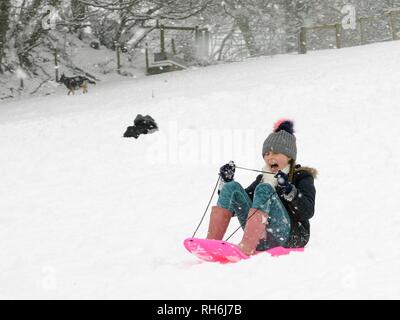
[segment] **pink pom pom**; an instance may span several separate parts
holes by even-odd
[[[275,129],[272,131],[276,132],[276,131],[280,126],[283,122],[287,121],[294,122],[291,120],[286,118],[282,118],[280,119],[274,123],[273,129]]]

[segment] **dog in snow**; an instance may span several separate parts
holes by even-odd
[[[91,80],[86,77],[82,76],[66,77],[63,73],[60,78],[59,82],[64,84],[67,88],[69,90],[67,95],[73,94],[74,96],[76,90],[82,89],[83,93],[84,94],[88,92],[88,84],[95,84],[97,83]]]

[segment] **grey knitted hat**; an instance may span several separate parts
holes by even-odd
[[[277,122],[274,127],[274,131],[267,137],[263,144],[262,153],[263,158],[267,152],[271,151],[276,153],[280,153],[284,154],[295,161],[297,156],[296,138],[293,133],[294,133],[293,126],[293,122],[289,120],[284,119]]]

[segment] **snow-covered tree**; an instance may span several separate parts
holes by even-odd
[[[9,15],[10,7],[11,5],[10,0],[2,0],[0,3],[0,73],[3,73],[2,62],[4,54],[4,51],[6,43],[6,37],[9,25]]]

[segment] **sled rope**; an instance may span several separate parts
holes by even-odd
[[[273,175],[277,174],[272,172],[266,171],[258,170],[246,168],[238,166],[235,166],[235,168],[236,168],[249,171],[265,173],[270,174],[275,174]],[[232,234],[224,241],[228,241],[238,230],[242,228],[242,226],[239,226],[237,229],[232,232]],[[259,209],[258,209],[252,213],[249,217],[247,217],[246,223],[250,220]]]
[[[194,238],[199,228],[202,223],[207,212],[211,202],[213,198],[217,188],[221,178],[218,174],[218,179],[213,191],[211,197],[209,201],[202,217],[199,224],[198,225],[196,229],[193,234],[192,238]]]
[[[225,241],[228,241],[238,230],[242,228],[242,226],[240,226],[235,230],[233,232]],[[259,209],[255,209],[257,210],[255,211],[247,218],[246,223],[250,220]]]
[[[202,223],[207,212],[211,202],[213,198],[221,178],[222,177],[218,176],[218,179],[213,191],[210,199],[205,210],[201,219],[196,229],[193,234],[192,238],[194,238],[199,228]],[[235,168],[256,172],[271,174],[277,174],[272,172],[259,170],[252,169],[241,167],[235,165]],[[228,241],[238,230],[242,228],[240,225],[225,241]],[[255,211],[247,218],[246,223],[251,219],[258,210],[258,209]]]
[[[271,174],[275,174],[273,175],[277,174],[269,171],[266,171],[251,169],[241,167],[237,166],[235,166],[235,168],[242,169],[242,170],[246,170],[256,172]]]

